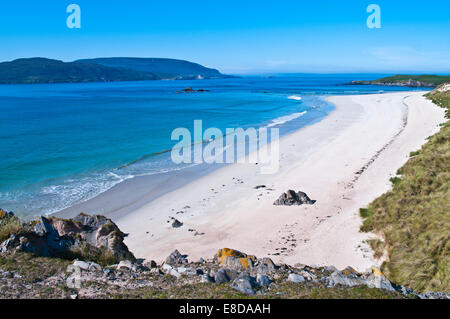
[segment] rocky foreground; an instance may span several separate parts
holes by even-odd
[[[214,257],[205,260],[191,261],[177,250],[173,251],[161,265],[149,260],[136,259],[123,242],[125,236],[112,221],[102,216],[92,216],[81,214],[72,220],[42,217],[34,222],[20,224],[19,228],[11,227],[11,222],[16,220],[13,214],[0,210],[0,233],[3,237],[8,229],[13,230],[0,246],[0,298],[252,298],[450,298],[450,294],[433,292],[418,294],[407,288],[393,284],[377,269],[364,273],[359,273],[350,267],[340,271],[333,267],[318,267],[299,264],[292,266],[283,264],[277,265],[269,258],[259,258],[229,248],[220,249]],[[106,254],[109,258],[104,258],[102,254]]]

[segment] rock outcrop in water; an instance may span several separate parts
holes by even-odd
[[[287,192],[282,194],[274,203],[274,205],[280,205],[289,206],[307,204],[311,205],[315,203],[315,200],[311,200],[306,193],[299,191],[300,192],[296,192],[293,190],[288,190]]]

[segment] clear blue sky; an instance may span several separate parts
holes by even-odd
[[[381,72],[450,73],[450,0],[329,0],[304,1],[300,0],[238,0],[206,0],[179,1],[127,0],[118,1],[110,0],[2,0],[0,8],[0,61],[10,60],[21,57],[41,56],[69,61],[80,58],[117,56],[166,57],[190,60],[229,73],[306,72]],[[66,25],[66,7],[72,3],[80,5],[82,12],[82,29],[69,29]],[[366,25],[366,7],[373,2],[381,7],[382,29],[369,29]]]

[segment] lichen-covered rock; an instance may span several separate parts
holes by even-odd
[[[310,199],[306,193],[299,191],[300,192],[296,192],[293,190],[288,190],[287,192],[282,194],[274,203],[274,205],[282,205],[287,206],[298,205],[307,204],[311,205],[315,203],[315,201]]]
[[[383,275],[379,269],[375,268],[373,268],[373,273],[371,274],[365,279],[365,283],[368,287],[382,289],[390,291],[396,291],[391,282]]]
[[[255,262],[257,260],[255,256],[245,254],[239,251],[227,248],[224,248],[219,250],[214,259],[223,267],[227,267],[235,270],[242,271],[248,271],[253,270]]]

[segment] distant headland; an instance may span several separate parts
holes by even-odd
[[[29,58],[17,59],[13,61],[0,63],[0,84],[21,84],[54,83],[95,82],[134,81],[157,80],[186,80],[228,78],[233,76],[221,74],[218,70],[205,67],[199,64],[183,60],[170,59],[164,58],[135,58],[126,57],[122,58],[106,58],[86,59],[69,62],[44,58]]]
[[[377,80],[369,81],[353,81],[348,84],[351,85],[377,85],[394,86],[417,87],[429,87],[433,88],[450,81],[450,76],[426,75],[396,75],[392,76],[383,78]]]

